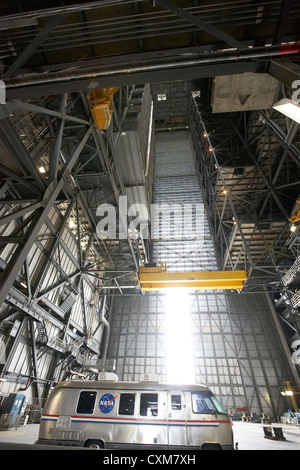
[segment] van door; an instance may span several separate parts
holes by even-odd
[[[177,390],[168,392],[168,438],[169,446],[186,446],[187,444],[186,411],[185,394],[180,391]]]

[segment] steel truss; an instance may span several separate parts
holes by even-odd
[[[276,417],[287,406],[280,392],[280,385],[286,378],[291,376],[295,382],[299,380],[289,358],[289,350],[284,351],[284,343],[280,339],[280,326],[266,293],[261,287],[259,294],[228,292],[219,290],[189,291],[189,305],[188,312],[182,312],[181,321],[186,321],[186,315],[190,315],[195,377],[198,383],[206,383],[219,396],[226,407],[236,417],[240,416],[245,408],[259,416],[263,412]],[[163,381],[167,374],[166,366],[167,362],[166,339],[168,333],[166,318],[166,295],[162,292],[149,292],[141,297],[125,297],[114,301],[114,313],[111,317],[111,341],[109,349],[109,356],[117,358],[117,369],[119,376],[127,380],[139,380],[140,375],[146,371],[156,372]],[[156,159],[154,190],[156,203],[179,204],[190,202],[202,203],[205,193],[201,192],[189,138],[189,130],[177,129],[176,122],[172,131],[158,132],[156,140]],[[203,236],[201,247],[196,239],[170,237],[170,233],[165,234],[162,225],[158,224],[155,232],[156,236],[153,242],[153,261],[160,264],[164,259],[173,273],[184,273],[188,269],[192,271],[209,270],[213,271],[218,269],[213,240],[209,228],[209,212],[202,218]],[[179,214],[174,211],[174,225],[178,227]],[[178,347],[184,356],[184,346],[179,340]],[[201,127],[196,135],[201,134]]]
[[[299,147],[299,128],[290,120],[281,115],[275,109],[267,110],[215,115],[207,111],[201,100],[194,100],[191,109],[191,135],[199,171],[199,178],[211,231],[213,236],[219,269],[247,269],[248,279],[242,291],[243,294],[260,293],[262,285],[267,294],[268,304],[279,333],[285,353],[291,359],[294,381],[298,383],[299,307],[297,300],[300,285],[297,280],[299,249],[299,225],[295,226],[295,231],[291,232],[292,223],[291,218],[297,211],[299,196]],[[284,85],[280,85],[274,101],[290,96],[292,90]]]
[[[262,5],[258,2],[235,2],[198,5],[189,1],[183,9],[170,0],[151,2],[133,0],[124,2],[89,2],[79,6],[77,2],[68,6],[56,5],[31,11],[29,5],[20,17],[20,11],[14,11],[14,6],[3,7],[1,22],[3,30],[3,44],[0,54],[5,66],[3,77],[6,81],[8,99],[23,99],[57,93],[61,94],[89,90],[91,86],[100,88],[141,83],[156,83],[169,81],[171,72],[173,80],[189,80],[236,73],[253,72],[266,69],[269,60],[276,59],[282,54],[296,55],[300,46],[282,46],[282,43],[294,43],[298,38],[299,4],[294,0],[287,3],[278,0]],[[285,22],[289,25],[288,31]]]
[[[14,324],[19,331],[9,349],[20,355],[20,331],[31,342],[32,370],[30,356],[26,354],[29,366],[13,365],[17,357],[10,353],[1,369],[2,376],[14,381],[17,373],[18,382],[35,378],[36,395],[40,400],[52,384],[71,371],[97,375],[98,358],[103,357],[103,337],[109,333],[105,318],[111,301],[104,302],[107,293],[122,295],[123,289],[136,291],[135,272],[147,256],[147,242],[142,244],[132,236],[121,240],[98,239],[97,230],[97,207],[104,202],[112,205],[118,214],[119,196],[127,196],[130,186],[125,184],[118,153],[122,133],[137,128],[145,87],[132,87],[120,88],[116,100],[112,126],[106,131],[98,131],[92,121],[86,94],[68,94],[46,97],[42,100],[7,102],[1,109],[0,133],[3,159],[1,165],[1,263],[0,296],[2,306],[0,316],[4,333],[8,332]],[[36,380],[50,361],[52,365],[47,373],[48,381]],[[22,318],[28,319],[28,331],[23,325]],[[103,306],[104,316],[99,315]]]
[[[191,109],[191,134],[199,168],[199,175],[211,228],[215,244],[219,269],[246,269],[248,273],[248,281],[245,289],[251,291],[262,283],[270,286],[275,280],[280,286],[281,272],[290,267],[293,256],[288,247],[291,236],[290,229],[291,225],[290,218],[298,196],[299,180],[299,148],[297,143],[298,133],[291,124],[280,117],[276,111],[257,111],[215,115],[204,110],[203,105],[194,100]]]

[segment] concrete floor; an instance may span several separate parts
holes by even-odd
[[[268,439],[264,437],[264,431],[262,425],[257,423],[233,422],[234,443],[238,442],[238,449],[241,450],[300,450],[300,427],[295,425],[282,425],[278,423],[273,423],[271,426],[282,427],[283,435],[286,440],[284,441]]]
[[[238,446],[239,450],[300,450],[300,427],[295,425],[282,425],[283,434],[286,439],[285,441],[272,440],[264,438],[264,432],[261,424],[254,423],[234,422],[233,424],[234,442],[238,442]],[[22,449],[25,444],[34,444],[38,437],[39,428],[39,424],[29,424],[24,427],[14,428],[8,430],[0,431],[0,450],[5,448],[7,444],[11,445],[14,444],[16,448]],[[274,426],[282,426],[278,424],[274,424]]]

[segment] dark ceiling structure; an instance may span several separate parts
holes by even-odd
[[[277,254],[288,241],[288,223],[298,196],[298,126],[291,125],[272,108],[272,101],[291,95],[291,86],[299,75],[299,34],[298,30],[300,7],[297,1],[188,2],[156,1],[115,1],[94,2],[52,2],[46,6],[32,2],[10,2],[1,6],[1,57],[2,79],[5,83],[7,104],[2,110],[3,117],[17,108],[19,113],[31,111],[44,114],[44,119],[61,118],[66,112],[66,95],[73,98],[67,105],[68,141],[78,136],[78,125],[84,139],[91,139],[83,133],[91,117],[86,96],[91,89],[118,86],[124,91],[116,95],[115,129],[121,130],[124,113],[131,112],[129,88],[150,82],[153,94],[157,97],[160,89],[169,96],[166,100],[154,100],[154,117],[159,128],[169,125],[190,125],[190,89],[201,90],[201,111],[209,117],[203,125],[211,135],[212,147],[217,148],[211,172],[206,178],[207,199],[212,220],[218,220],[219,226],[214,228],[216,246],[220,254],[220,263],[224,269],[250,262],[250,270],[267,256],[273,267],[277,262]],[[28,188],[31,178],[43,192],[48,184],[31,164],[28,154],[21,158],[19,153],[17,167],[22,162],[28,185],[22,185],[23,197],[34,200],[39,199],[36,187],[33,195]],[[105,163],[85,149],[84,172],[97,172],[99,180],[94,182],[94,190],[104,183],[107,177]],[[108,160],[113,152],[112,136],[97,135],[96,145],[105,150]],[[2,121],[6,138],[12,142],[16,132],[8,119]],[[238,102],[230,114],[229,102],[233,100],[233,79]],[[229,191],[224,200],[215,189],[226,184]],[[251,87],[256,87],[256,101],[249,100]],[[211,188],[207,187],[208,181],[212,181],[215,171],[218,177]],[[84,192],[85,179],[81,172],[80,187]],[[258,88],[268,81],[269,90]],[[129,242],[129,256],[135,251]],[[241,256],[241,246],[247,246],[245,253]],[[226,85],[226,77],[230,78],[231,88]],[[53,160],[52,176],[57,171]],[[19,172],[15,165],[8,170]],[[136,269],[139,263],[135,260],[132,266]],[[254,73],[258,81],[251,83]]]
[[[173,81],[185,79],[189,80],[237,73],[266,71],[270,68],[272,59],[279,59],[282,54],[295,53],[299,48],[293,44],[298,38],[299,6],[296,1],[242,2],[175,2],[163,0],[158,2],[144,1],[59,2],[52,2],[44,8],[43,3],[13,2],[1,6],[1,57],[3,61],[3,77],[6,81],[8,97],[12,99],[39,96],[51,93],[76,92],[98,87],[169,81],[171,72]]]

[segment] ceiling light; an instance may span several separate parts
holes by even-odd
[[[291,224],[290,230],[291,232],[295,232],[296,228],[297,227],[293,224],[292,226]]]
[[[222,194],[226,195],[228,192],[228,190],[227,189],[223,189],[222,192]]]
[[[157,100],[160,101],[165,101],[167,99],[166,94],[167,93],[158,93],[157,96]]]
[[[42,166],[41,165],[38,169],[40,173],[45,173],[46,171],[44,167]]]
[[[296,122],[300,124],[300,104],[295,104],[292,100],[288,99],[283,99],[273,105],[273,108],[285,115]]]

